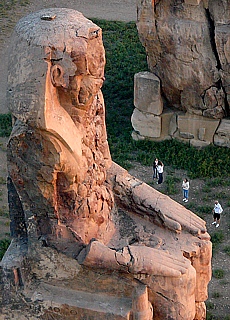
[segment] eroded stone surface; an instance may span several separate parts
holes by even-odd
[[[229,54],[229,9],[230,4],[223,0],[218,2],[211,0],[206,3],[198,1],[188,1],[162,0],[153,2],[149,0],[147,1],[139,1],[137,23],[140,38],[146,49],[150,70],[158,76],[162,83],[162,89],[169,102],[174,106],[182,110],[201,110],[203,115],[207,117],[216,118],[220,119],[229,114],[229,78],[229,64],[228,60]]]
[[[207,296],[207,286],[211,276],[211,243],[203,220],[173,200],[133,177],[111,160],[106,134],[104,100],[100,89],[104,79],[105,56],[100,28],[76,11],[65,9],[47,9],[28,16],[19,21],[15,30],[9,74],[9,100],[11,111],[15,119],[14,127],[8,143],[8,182],[11,229],[13,240],[1,263],[1,304],[3,316],[11,317],[13,312],[23,319],[117,319],[138,320],[165,319],[201,319],[197,315]]]
[[[152,73],[145,71],[146,72],[142,72],[135,74],[134,79],[134,103],[135,107],[141,111],[155,115],[159,115],[162,113],[163,109],[163,103],[161,95],[160,85],[160,81],[158,77],[157,77]]]
[[[229,21],[230,3],[224,0],[220,1],[211,0],[207,1],[190,0],[184,1],[166,0],[148,1],[138,1],[137,25],[140,39],[146,50],[148,63],[150,71],[160,79],[162,94],[166,99],[167,106],[177,110],[200,117],[220,120],[229,116],[230,108],[230,75],[229,71],[230,51],[230,34]],[[208,127],[203,127],[203,132],[192,136],[178,127],[174,133],[168,136],[187,142],[196,147],[202,147],[212,143],[222,146],[229,146],[229,138],[223,138],[217,133],[214,138],[215,132],[206,139],[205,136],[208,132]],[[138,133],[133,124],[136,133],[132,136],[137,140],[149,138],[157,141],[160,137],[145,135],[148,130]],[[197,126],[197,120],[190,118],[191,126]],[[149,123],[143,118],[142,127],[148,127]],[[161,141],[170,137],[161,133]],[[141,92],[141,88],[134,87],[137,92]],[[162,125],[162,131],[168,130]],[[163,119],[163,113],[158,116]],[[155,95],[159,100],[159,94]],[[145,96],[145,100],[150,99]],[[202,126],[202,121],[198,126]]]

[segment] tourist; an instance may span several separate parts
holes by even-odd
[[[159,160],[158,159],[158,164],[157,168],[158,174],[158,180],[157,184],[161,184],[163,181],[163,174],[164,164]]]
[[[214,225],[216,224],[216,228],[218,228],[220,224],[220,215],[223,211],[222,207],[218,201],[216,199],[215,204],[213,210],[213,220],[215,220],[211,223]]]
[[[157,168],[158,164],[158,160],[156,157],[153,163],[153,180],[156,179],[158,179],[158,173]]]
[[[182,183],[183,196],[183,200],[184,202],[188,202],[189,188],[189,182],[187,178],[185,178]]]

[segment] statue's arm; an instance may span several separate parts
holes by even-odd
[[[148,215],[153,223],[167,228],[174,231],[179,232],[183,229],[186,230],[195,235],[206,234],[205,222],[192,212],[166,195],[163,194],[141,181],[132,176],[124,169],[115,163],[114,162],[108,172],[108,180],[112,185],[116,201],[118,205],[132,212],[142,215]]]

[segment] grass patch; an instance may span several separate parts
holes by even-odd
[[[206,304],[207,309],[211,310],[215,308],[213,307],[215,307],[213,302],[207,301]]]
[[[9,214],[8,209],[7,209],[4,207],[0,207],[0,215],[1,217],[5,217],[9,218]]]
[[[212,313],[208,311],[207,313],[206,320],[220,320],[216,318]]]
[[[214,275],[212,276],[218,279],[223,279],[224,277],[224,270],[220,269],[214,269],[212,273]]]
[[[212,212],[213,207],[208,205],[198,205],[193,202],[191,202],[187,204],[187,208],[192,211],[200,217],[200,218],[204,219],[205,215],[207,214],[211,214]]]
[[[187,209],[188,209],[194,212],[196,210],[197,206],[194,202],[190,201],[192,202],[188,202],[187,205]]]
[[[213,298],[219,298],[223,296],[218,292],[213,292],[212,295]]]
[[[230,256],[230,246],[225,246],[223,250],[224,252]]]
[[[7,113],[9,114],[0,114],[0,137],[8,137],[10,134],[12,129],[12,125],[11,114]]]
[[[5,185],[6,183],[6,178],[0,176],[0,184],[1,184]]]
[[[166,188],[166,192],[168,195],[177,194],[178,192],[178,188],[176,184],[180,181],[180,179],[174,176],[168,175],[165,180]]]
[[[7,239],[3,239],[5,240],[0,240],[0,260],[1,260],[5,252],[9,246],[11,241]]]
[[[204,193],[210,193],[212,189],[211,188],[210,186],[206,185],[205,185],[202,190]]]
[[[7,17],[8,13],[15,7],[18,5],[21,6],[25,6],[29,4],[31,2],[28,0],[1,0],[0,5],[0,16],[3,17]]]
[[[212,214],[212,212],[213,206],[205,205],[199,205],[201,206],[197,206],[196,210],[198,213],[205,214]]]
[[[224,235],[222,231],[222,230],[219,231],[212,234],[211,235],[211,240],[213,244],[216,244],[221,243],[224,239]]]
[[[211,235],[211,239],[213,251],[214,254],[219,245],[223,242],[224,238],[224,234],[223,234],[222,230],[215,232],[211,234],[209,235]]]
[[[228,193],[224,191],[219,191],[221,192],[215,193],[215,198],[218,199],[227,199],[229,197],[229,193]]]

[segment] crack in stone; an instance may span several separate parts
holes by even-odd
[[[156,294],[157,294],[164,298],[165,300],[173,302],[173,300],[159,292],[156,292]]]
[[[213,52],[216,59],[217,64],[216,67],[219,70],[223,69],[222,68],[221,63],[218,52],[216,45],[215,38],[215,24],[211,16],[209,9],[205,9],[207,19],[209,28],[210,37],[210,41]]]

